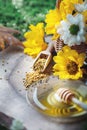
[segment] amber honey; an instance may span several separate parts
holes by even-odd
[[[39,96],[39,100],[43,105],[47,107],[47,110],[41,110],[40,108],[40,112],[41,112],[47,115],[55,117],[71,117],[79,115],[85,112],[84,111],[81,107],[80,107],[73,103],[72,102],[67,104],[62,102],[58,102],[54,97],[55,96],[53,96],[56,90],[56,86],[54,92],[53,89],[49,92],[44,93],[40,98]],[[81,93],[75,92],[74,92],[77,98],[81,101],[87,103],[87,99],[82,97],[83,96],[79,94]]]

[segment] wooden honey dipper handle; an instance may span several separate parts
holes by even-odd
[[[75,97],[75,95],[70,89],[66,88],[59,88],[55,94],[55,98],[58,99],[57,96],[59,96],[61,100],[62,101],[66,103],[70,102],[71,101],[76,104],[82,108],[87,111],[87,104],[82,102],[78,99]]]

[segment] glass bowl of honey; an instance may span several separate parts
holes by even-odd
[[[47,117],[55,121],[62,122],[71,122],[82,119],[87,116],[87,111],[83,109],[83,108],[76,104],[72,102],[67,103],[56,100],[55,96],[54,96],[56,92],[59,88],[63,88],[70,89],[75,95],[77,99],[85,104],[87,104],[87,87],[84,82],[83,82],[80,80],[63,80],[57,79],[59,78],[54,76],[50,76],[46,78],[38,81],[37,82],[32,84],[28,89],[26,95],[27,102],[35,109],[46,116]]]

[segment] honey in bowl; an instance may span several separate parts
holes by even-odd
[[[58,102],[55,98],[54,96],[55,92],[59,89],[57,88],[61,88],[63,87],[68,88],[73,91],[73,92],[76,96],[77,99],[86,104],[87,104],[87,88],[86,86],[82,81],[78,80],[61,80],[54,76],[49,76],[49,77],[43,80],[43,79],[39,81],[34,84],[30,85],[30,86],[27,92],[27,99],[30,104],[37,110],[41,113],[42,113],[49,116],[50,117],[57,117],[53,119],[55,120],[55,121],[60,118],[62,118],[62,120],[66,118],[68,121],[72,120],[72,117],[75,117],[79,119],[79,116],[82,117],[87,114],[87,112],[83,109],[74,103],[73,102],[67,103],[69,104],[62,102]],[[43,109],[38,106],[34,100],[33,95],[35,91],[36,88],[37,90],[37,98],[39,101],[46,109]]]
[[[76,115],[84,111],[84,110],[75,104],[71,102],[70,104],[62,103],[64,102],[59,102],[55,99],[54,95],[56,91],[57,90],[53,91],[53,90],[44,94],[43,95],[42,97],[39,97],[39,101],[45,106],[49,109],[42,111],[44,110],[39,110],[42,112],[47,115],[55,117],[59,117],[74,116],[76,113]],[[83,101],[83,98],[79,93],[75,92],[76,95],[79,100]]]

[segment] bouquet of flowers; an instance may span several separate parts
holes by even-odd
[[[56,8],[52,10],[49,10],[48,14],[46,14],[45,23],[39,23],[35,26],[36,25],[30,25],[29,27],[30,31],[26,32],[24,35],[25,39],[26,39],[23,44],[24,44],[25,47],[24,52],[25,53],[31,56],[36,57],[41,51],[46,49],[47,48],[47,44],[45,40],[44,39],[45,35],[52,35],[52,40],[56,41],[54,47],[57,54],[57,55],[53,57],[53,59],[55,63],[53,67],[53,71],[54,75],[59,76],[60,79],[76,79],[76,80],[83,77],[84,73],[87,73],[83,66],[84,66],[84,63],[87,64],[86,62],[87,44],[87,0],[58,0],[56,4]]]

